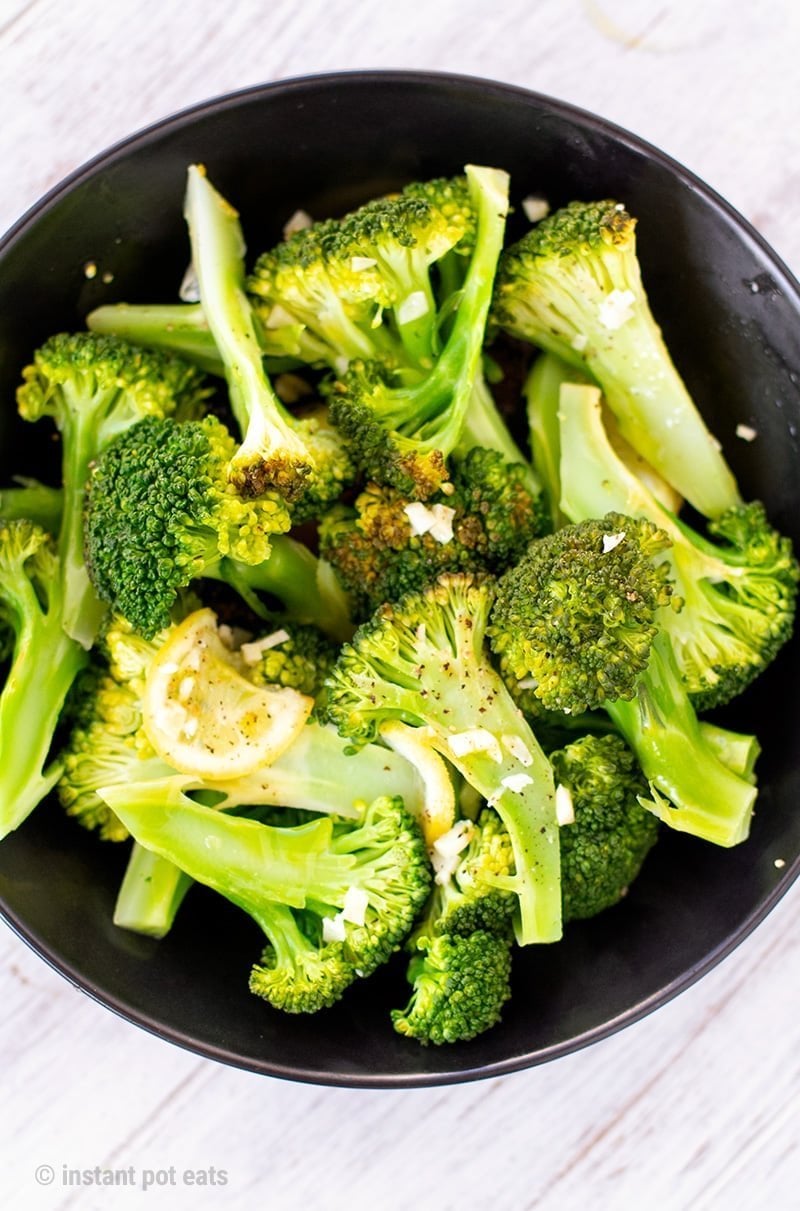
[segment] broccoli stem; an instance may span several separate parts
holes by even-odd
[[[195,803],[184,791],[192,780],[179,775],[150,783],[104,788],[102,796],[141,845],[181,869],[194,880],[212,888],[250,914],[269,935],[274,904],[303,909],[308,901],[339,907],[355,876],[356,859],[329,851],[334,826],[330,816],[316,818],[306,824],[288,829],[269,826],[243,817],[233,817]]]
[[[87,316],[87,325],[93,332],[120,337],[134,344],[176,353],[207,372],[224,378],[225,369],[201,305],[187,303],[134,305],[119,303],[98,307]]]
[[[481,702],[490,705],[486,716],[470,712],[465,728],[475,727],[475,719],[486,718],[494,736],[501,740],[499,753],[475,752],[459,756],[451,750],[446,733],[431,741],[462,775],[497,812],[510,836],[514,853],[515,873],[508,885],[519,897],[519,917],[514,926],[519,945],[557,941],[562,936],[561,889],[558,827],[555,815],[555,794],[552,767],[532,733],[522,721],[516,706],[504,687],[484,685]],[[517,791],[503,786],[503,780],[509,778],[529,779]],[[524,763],[509,751],[509,742],[511,748],[527,754]]]
[[[670,802],[656,796],[655,804],[647,803],[658,817],[673,828],[726,847],[732,846],[746,839],[757,791],[749,780],[733,772],[719,757],[720,745],[704,733],[682,684],[669,639],[662,632],[654,641],[647,670],[640,678],[634,700],[607,702],[604,707],[635,753],[645,776]]]
[[[61,489],[49,486],[32,479],[21,477],[15,477],[15,486],[0,490],[0,518],[7,521],[26,519],[40,526],[52,535],[57,535],[60,526],[63,504],[63,493]]]
[[[193,880],[172,862],[134,842],[124,877],[118,893],[113,918],[114,925],[155,938],[163,938],[171,928],[176,914]]]
[[[62,625],[67,634],[87,649],[93,645],[106,609],[96,594],[89,577],[84,556],[84,514],[87,482],[90,476],[92,463],[98,452],[98,431],[103,421],[113,410],[115,390],[96,395],[89,408],[85,399],[76,396],[66,412],[62,426],[63,472],[63,507],[58,539],[62,584]],[[67,398],[72,394],[71,384],[65,383],[61,388]],[[107,440],[114,436],[109,429]]]
[[[492,287],[505,232],[505,221],[508,209],[508,175],[498,170],[468,165],[466,171],[471,200],[477,214],[477,238],[447,343],[429,378],[419,390],[418,416],[424,416],[425,401],[434,414],[433,429],[442,428],[452,436],[443,446],[447,454],[456,446],[462,432],[476,383],[483,376],[481,363],[486,324],[492,296]],[[437,419],[443,397],[452,398],[443,416]]]
[[[224,365],[232,409],[243,436],[242,445],[234,461],[247,478],[250,465],[262,463],[265,455],[275,451],[286,464],[286,492],[294,492],[294,479],[303,477],[310,469],[306,447],[292,427],[263,370],[260,345],[251,306],[245,291],[244,243],[237,212],[209,183],[202,168],[193,164],[189,169],[185,208],[185,214],[190,234],[194,267],[200,287],[201,304],[216,346]],[[259,495],[266,485],[259,482],[253,495]],[[281,474],[276,466],[269,474]]]
[[[541,481],[531,465],[514,440],[498,409],[493,396],[483,374],[479,373],[475,381],[464,421],[461,439],[455,451],[456,455],[464,455],[474,448],[490,449],[501,454],[505,462],[511,465],[520,465],[526,469],[526,486],[533,496],[538,496],[542,489]]]
[[[43,616],[33,585],[25,578],[14,590],[21,607],[21,623],[10,671],[0,698],[0,839],[18,827],[38,804],[54,787],[63,772],[57,760],[46,766],[52,740],[65,699],[75,678],[86,662],[86,651],[65,634],[58,609],[51,609]]]
[[[204,576],[228,583],[263,614],[251,595],[255,592],[266,592],[280,599],[295,621],[315,625],[335,639],[343,641],[351,637],[354,628],[350,620],[349,603],[329,564],[313,555],[303,544],[283,535],[273,537],[269,558],[261,564],[251,565],[226,557],[218,561],[210,562],[204,571]]]
[[[734,773],[749,780],[754,780],[754,771],[756,762],[761,750],[757,736],[734,732],[705,720],[700,720],[699,725],[701,733],[705,741],[716,753],[720,761]]]
[[[542,354],[537,359],[525,382],[523,389],[526,405],[534,467],[542,479],[547,496],[554,529],[560,528],[568,520],[561,509],[561,442],[559,422],[560,391],[564,382],[581,382],[583,374],[552,354]]]

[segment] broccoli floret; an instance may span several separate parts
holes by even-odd
[[[505,172],[469,166],[466,171],[473,204],[478,216],[476,241],[446,340],[432,367],[421,375],[385,361],[354,361],[329,390],[331,418],[342,433],[358,466],[372,479],[395,486],[418,499],[426,499],[447,480],[446,460],[461,440],[468,410],[480,406],[472,400],[482,376],[481,356],[493,277],[503,239],[508,181]]]
[[[264,612],[255,595],[256,590],[276,595],[298,621],[312,622],[338,637],[350,633],[347,602],[333,575],[305,547],[280,533],[290,526],[285,504],[276,494],[245,500],[231,487],[226,474],[235,442],[219,420],[210,418],[178,424],[169,419],[144,419],[106,448],[91,473],[85,519],[87,565],[99,596],[149,638],[167,626],[178,590],[203,576],[223,580],[239,591],[257,612]]]
[[[58,543],[64,582],[63,620],[67,633],[88,648],[93,642],[104,611],[92,590],[84,562],[82,518],[86,485],[93,461],[111,441],[145,416],[162,417],[176,412],[195,413],[208,395],[200,372],[172,355],[139,349],[119,339],[87,333],[54,335],[35,353],[33,363],[23,371],[24,383],[17,392],[18,409],[25,420],[34,421],[46,416],[53,419],[62,437],[63,507]]]
[[[681,612],[666,611],[661,622],[669,635],[684,683],[698,711],[719,705],[738,695],[771,661],[793,632],[799,570],[789,541],[771,527],[762,504],[755,502],[733,508],[709,525],[710,541],[663,507],[638,476],[624,464],[610,444],[602,419],[597,388],[565,386],[561,393],[561,430],[563,489],[562,508],[575,522],[613,508],[650,520],[668,535],[671,545],[667,557],[676,593],[683,601]]]
[[[639,453],[702,514],[712,518],[741,503],[735,480],[674,366],[650,310],[642,282],[635,242],[635,220],[616,201],[574,202],[544,219],[503,255],[498,272],[494,310],[495,320],[509,333],[540,346],[590,374],[599,383],[625,437]]]
[[[53,789],[62,771],[58,760],[48,761],[59,718],[70,688],[88,659],[84,648],[68,636],[64,628],[64,571],[53,539],[41,527],[24,520],[0,522],[0,628],[6,637],[13,635],[8,673],[0,696],[0,839],[19,826],[42,799]]]
[[[521,464],[508,465],[498,451],[474,447],[462,458],[452,459],[449,491],[437,493],[424,504],[412,501],[395,488],[369,483],[351,506],[340,505],[323,519],[320,529],[320,550],[365,614],[411,590],[420,589],[444,572],[500,572],[522,555],[530,542],[544,530],[541,497],[530,492],[527,469]]]
[[[312,364],[324,364],[339,372],[349,360],[389,357],[398,364],[430,365],[439,345],[439,309],[453,291],[449,288],[451,272],[439,270],[452,257],[467,261],[474,243],[475,217],[465,177],[414,184],[393,196],[373,200],[340,219],[326,219],[298,232],[260,257],[248,282],[266,332],[277,335],[285,331],[284,344],[290,348],[293,334],[297,354]]]
[[[459,821],[452,831],[463,830],[463,840],[459,836],[455,844],[467,843],[455,858],[449,858],[449,833],[432,847],[433,864],[437,873],[426,913],[426,922],[423,928],[428,932],[466,935],[481,930],[502,936],[510,936],[516,898],[506,884],[515,872],[514,852],[510,837],[496,811],[484,807],[475,822]]]
[[[500,579],[488,634],[508,678],[532,678],[534,695],[550,710],[576,714],[603,704],[608,698],[632,698],[638,675],[646,668],[651,644],[659,626],[659,610],[670,602],[669,563],[655,560],[669,545],[666,536],[651,523],[613,512],[604,517],[565,527],[531,545],[521,560]]]
[[[514,570],[499,585],[496,609],[492,613],[491,641],[506,666],[506,676],[531,676],[536,697],[560,696],[562,708],[574,713],[589,705],[602,706],[635,753],[644,774],[654,788],[652,810],[673,827],[726,846],[745,839],[757,791],[751,780],[734,772],[718,757],[719,745],[706,739],[681,679],[668,633],[658,625],[671,611],[659,607],[659,596],[668,590],[662,567],[650,561],[663,546],[663,536],[650,524],[619,516],[612,526],[616,544],[599,542],[605,521],[592,520],[564,529],[534,545],[545,546],[573,529],[577,534],[594,535],[595,563],[587,557],[584,566],[588,591],[581,594],[583,575],[575,575],[580,564],[572,560],[540,560],[535,578],[522,579],[528,590],[510,597],[507,586],[514,583]],[[634,579],[614,575],[614,556],[627,560],[622,548],[630,542]],[[597,626],[597,618],[606,618],[608,630]]]
[[[519,899],[518,939],[523,943],[557,940],[562,930],[558,862],[558,838],[551,767],[488,658],[483,640],[493,595],[492,582],[468,575],[446,574],[422,592],[406,594],[398,603],[383,605],[344,648],[327,684],[326,713],[342,734],[357,744],[376,739],[384,722],[395,720],[426,729],[431,742],[497,811],[511,836],[516,872],[507,885]]]
[[[275,629],[242,645],[240,651],[247,665],[247,676],[257,685],[271,684],[290,687],[315,699],[322,691],[324,682],[338,655],[338,646],[317,627],[298,624],[292,619],[278,616],[271,620]]]
[[[550,754],[557,784],[568,792],[574,816],[573,822],[562,825],[560,836],[562,887],[565,921],[591,917],[618,902],[638,874],[646,856],[658,838],[659,820],[644,804],[650,799],[649,787],[631,751],[620,737],[609,734],[602,736],[585,736]]]
[[[189,167],[185,209],[203,312],[225,369],[232,410],[243,435],[242,444],[232,457],[229,474],[237,488],[245,497],[259,497],[273,488],[288,502],[299,502],[310,489],[318,501],[334,500],[351,474],[349,457],[337,435],[316,417],[305,420],[296,419],[284,409],[270,383],[263,366],[255,318],[245,290],[244,243],[237,212],[210,184],[201,165]]]
[[[610,717],[633,751],[651,788],[650,810],[671,827],[728,848],[747,838],[757,791],[752,771],[738,772],[719,736],[710,737],[698,718],[684,686],[668,634],[661,632],[653,642],[648,667],[639,679],[634,699],[610,701],[604,704]],[[727,751],[741,751],[743,738],[737,735]]]
[[[499,1023],[502,1008],[510,996],[511,939],[480,930],[469,934],[420,935],[416,942],[417,952],[409,964],[408,978],[413,987],[412,997],[404,1010],[393,1010],[391,1016],[394,1029],[400,1034],[425,1044],[443,1044],[468,1041]]]
[[[383,797],[370,804],[358,822],[336,822],[325,816],[298,827],[282,828],[239,817],[232,817],[190,801],[174,779],[167,784],[110,788],[105,798],[139,842],[233,902],[255,919],[266,936],[267,944],[260,962],[251,970],[251,991],[286,1012],[313,1012],[336,1001],[350,983],[385,963],[406,937],[430,887],[430,872],[421,833],[399,798]]]
[[[57,535],[60,527],[63,505],[63,493],[61,489],[46,485],[34,479],[22,477],[14,477],[14,486],[0,490],[0,518],[6,521],[19,520],[27,520],[40,527],[52,535]]]

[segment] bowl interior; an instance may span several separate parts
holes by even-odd
[[[251,254],[279,239],[285,220],[299,207],[322,218],[412,179],[458,172],[467,161],[502,166],[512,174],[512,237],[526,229],[519,202],[528,194],[544,195],[554,207],[574,198],[617,197],[639,218],[639,250],[651,303],[686,383],[724,446],[746,496],[763,498],[776,524],[800,543],[797,430],[800,425],[800,299],[797,286],[771,252],[725,204],[667,158],[603,122],[548,99],[489,82],[407,73],[365,73],[291,81],[224,98],[168,120],[107,153],[53,192],[5,237],[0,257],[0,474],[57,474],[49,441],[14,416],[13,397],[20,369],[37,343],[53,331],[81,327],[87,311],[105,301],[174,300],[189,256],[181,205],[187,163],[204,161],[213,182],[239,207]],[[784,891],[800,867],[800,819],[798,815],[800,724],[789,707],[800,670],[797,642],[725,718],[762,736],[761,796],[749,843],[729,853],[673,834],[663,837],[625,901],[592,922],[570,925],[560,945],[516,952],[513,998],[500,1027],[467,1045],[427,1050],[392,1034],[387,1012],[407,999],[402,961],[351,991],[339,1006],[309,1021],[278,1015],[246,992],[247,971],[259,952],[259,932],[240,912],[202,889],[194,888],[170,936],[159,944],[115,929],[110,916],[126,856],[67,823],[54,804],[46,804],[0,847],[0,892],[8,920],[44,957],[94,996],[141,1025],[214,1058],[273,1074],[340,1084],[404,1085],[466,1079],[517,1068],[565,1053],[634,1019],[687,985],[740,940]],[[758,430],[752,445],[735,439],[739,421]]]

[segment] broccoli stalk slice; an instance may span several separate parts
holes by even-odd
[[[185,214],[190,234],[193,262],[200,288],[202,308],[226,372],[232,410],[243,435],[243,442],[231,465],[231,477],[243,493],[258,497],[269,487],[274,487],[289,501],[301,497],[313,467],[306,445],[293,427],[264,373],[258,336],[251,306],[245,292],[244,243],[237,212],[209,183],[202,167],[194,164],[189,168],[185,207]]]
[[[734,477],[672,362],[652,313],[643,287],[634,236],[635,223],[620,205],[610,202],[574,203],[548,217],[503,256],[498,282],[496,312],[500,324],[517,337],[528,340],[589,373],[599,383],[625,437],[638,452],[703,515],[712,518],[741,503]]]
[[[518,940],[521,944],[554,941],[561,937],[561,903],[558,835],[552,768],[484,651],[484,635],[492,597],[488,584],[470,576],[443,575],[432,587],[420,593],[410,593],[394,606],[385,606],[357,632],[328,678],[327,713],[343,735],[362,742],[372,739],[386,721],[395,719],[426,730],[431,743],[498,812],[512,840],[516,871],[506,884],[519,898]],[[491,751],[466,752],[450,737],[472,732],[481,727]]]
[[[699,727],[704,740],[714,751],[721,762],[734,773],[755,783],[755,765],[762,748],[756,736],[735,732],[705,720],[699,720]]]
[[[47,764],[52,741],[68,691],[87,660],[86,651],[65,633],[62,621],[62,592],[57,558],[44,532],[21,520],[0,527],[0,612],[15,634],[11,665],[0,698],[0,839],[18,827],[56,784],[63,769],[58,759]]]
[[[568,520],[561,509],[561,474],[560,470],[561,448],[559,424],[559,400],[561,387],[566,382],[582,381],[581,372],[551,354],[543,354],[537,358],[525,382],[523,389],[530,435],[533,464],[542,480],[550,509],[553,528],[558,529]]]
[[[54,536],[59,532],[63,507],[63,489],[49,486],[31,478],[16,476],[14,480],[14,486],[0,490],[0,519],[5,521],[20,520],[28,520]]]
[[[91,331],[120,337],[135,345],[175,353],[199,368],[219,378],[225,378],[225,366],[208,325],[202,305],[198,303],[134,304],[106,304],[89,313],[85,321]],[[274,374],[297,368],[309,359],[300,359],[300,352],[306,352],[307,338],[292,330],[281,329],[276,333],[262,327],[255,318],[256,331],[267,369]]]
[[[454,452],[457,456],[465,455],[474,448],[492,450],[502,455],[505,462],[510,465],[521,466],[524,470],[524,482],[532,496],[538,497],[542,490],[542,480],[514,440],[498,409],[483,373],[479,373],[476,378],[464,421],[461,438]]]
[[[353,628],[350,618],[348,599],[329,564],[318,558],[303,544],[283,534],[272,537],[269,557],[263,563],[252,565],[228,557],[208,562],[202,574],[206,577],[223,581],[236,589],[261,616],[268,618],[269,614],[252,594],[264,592],[279,598],[294,621],[315,625],[336,640],[342,641],[352,636]]]
[[[676,592],[683,602],[681,611],[664,613],[663,624],[672,639],[680,671],[698,706],[709,707],[725,703],[745,688],[773,658],[792,631],[798,572],[789,544],[772,530],[759,503],[732,510],[711,527],[730,542],[724,547],[711,543],[662,506],[612,447],[602,421],[599,390],[592,386],[565,384],[560,394],[562,511],[574,521],[594,517],[610,509],[650,520],[667,534],[672,544],[667,555]]]
[[[86,320],[89,329],[98,333],[120,337],[134,344],[174,352],[205,371],[218,377],[225,377],[225,366],[217,348],[202,306],[198,303],[138,304],[117,303],[102,306],[89,313]]]
[[[149,784],[106,788],[102,795],[139,843],[184,870],[190,877],[212,888],[253,917],[274,947],[281,947],[281,938],[272,936],[276,921],[292,924],[280,907],[307,912],[322,929],[324,920],[339,915],[344,937],[332,955],[341,958],[338,996],[357,975],[366,975],[386,960],[408,932],[430,888],[430,873],[422,837],[398,798],[380,798],[369,806],[357,824],[335,824],[329,815],[295,827],[275,827],[242,817],[233,817],[193,802],[185,793],[187,781],[183,776]],[[353,922],[346,912],[347,896],[354,888],[364,895],[363,923]],[[256,966],[253,975],[253,990],[272,999],[265,984],[266,973]],[[316,956],[325,959],[325,942]],[[281,992],[281,1007],[290,1008]]]
[[[736,845],[747,838],[757,789],[748,778],[737,775],[719,758],[719,744],[710,742],[702,730],[690,701],[683,687],[668,637],[662,633],[654,640],[648,667],[639,680],[636,696],[630,701],[606,702],[605,709],[636,755],[645,776],[660,794],[646,804],[665,823],[671,827],[725,847]]]
[[[176,914],[194,880],[173,863],[134,842],[125,874],[118,893],[112,920],[116,926],[154,938],[163,938],[171,930]]]

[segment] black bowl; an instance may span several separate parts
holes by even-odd
[[[511,173],[514,199],[543,193],[554,206],[575,198],[618,197],[639,217],[639,250],[652,305],[689,388],[723,444],[746,496],[763,498],[777,526],[800,540],[800,479],[796,434],[800,421],[800,290],[778,259],[744,220],[691,174],[651,147],[594,116],[529,92],[481,80],[406,71],[320,76],[261,87],[206,103],[150,128],[104,154],[61,184],[20,221],[0,245],[0,356],[2,475],[41,472],[47,440],[15,418],[12,400],[20,370],[36,343],[54,331],[82,326],[87,311],[104,301],[173,299],[188,259],[182,212],[186,165],[202,160],[215,184],[239,207],[252,251],[279,239],[282,224],[297,207],[324,217],[412,179],[456,172],[468,161],[502,166]],[[0,891],[7,920],[53,967],[127,1019],[211,1058],[268,1074],[339,1085],[404,1086],[459,1081],[511,1071],[568,1053],[639,1018],[689,985],[731,950],[763,918],[800,871],[800,723],[792,708],[800,672],[800,646],[795,642],[729,716],[762,736],[761,795],[749,842],[729,852],[671,833],[660,842],[626,900],[593,922],[570,925],[561,944],[517,953],[512,1001],[501,1026],[470,1044],[427,1050],[392,1033],[387,1012],[406,998],[402,962],[349,993],[339,1006],[309,1021],[278,1015],[246,992],[247,972],[259,949],[258,931],[237,910],[196,888],[168,939],[157,943],[114,929],[110,915],[126,855],[83,834],[48,803],[0,846]],[[752,445],[735,439],[739,421],[758,430]],[[518,208],[510,234],[526,226]]]

